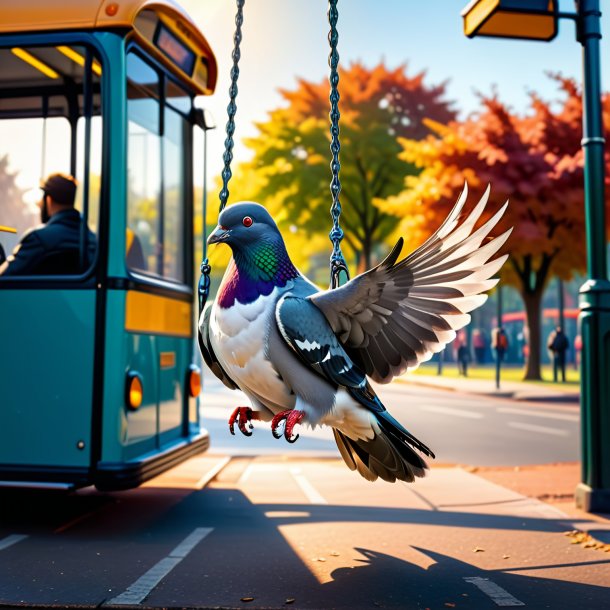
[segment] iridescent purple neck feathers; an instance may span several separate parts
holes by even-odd
[[[218,305],[223,308],[230,308],[237,302],[244,304],[252,303],[260,296],[267,296],[277,287],[284,288],[289,281],[298,277],[299,273],[290,260],[282,241],[266,241],[246,250],[234,250],[234,257],[231,261],[226,271],[220,286],[217,298]]]

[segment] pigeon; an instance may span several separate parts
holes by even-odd
[[[199,321],[200,347],[207,366],[230,389],[242,389],[252,406],[235,408],[228,422],[232,435],[236,424],[243,435],[252,435],[252,420],[271,421],[272,436],[294,442],[296,424],[331,426],[339,452],[347,465],[367,480],[407,481],[424,476],[427,468],[425,457],[434,458],[434,453],[391,415],[375,392],[369,380],[383,384],[430,359],[456,337],[456,331],[470,322],[469,312],[486,302],[486,293],[499,281],[491,277],[499,271],[508,255],[496,255],[509,237],[510,230],[492,239],[489,235],[505,212],[508,201],[482,225],[474,229],[489,200],[489,186],[478,204],[466,214],[467,184],[441,228],[408,256],[399,260],[404,241],[401,237],[384,261],[337,288],[322,291],[293,266],[278,226],[264,207],[254,202],[239,202],[225,208],[219,216],[219,224],[208,238],[208,244],[227,244],[233,253],[214,301],[204,309]]]

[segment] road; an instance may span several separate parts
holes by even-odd
[[[490,466],[538,464],[579,460],[580,431],[578,406],[532,403],[451,392],[402,383],[375,387],[386,406],[396,418],[435,452],[437,463]],[[228,390],[215,380],[209,380],[204,390],[205,402],[202,411],[206,425],[212,433],[212,451],[231,455],[256,455],[272,453],[313,453],[338,456],[330,430],[312,430],[302,426],[299,430],[300,438],[293,446],[272,437],[267,424],[256,423],[253,437],[245,438],[238,432],[234,438],[228,433],[227,418],[235,406],[249,404],[241,393]]]
[[[588,523],[575,523],[556,509],[498,486],[465,470],[446,465],[433,467],[428,476],[414,485],[369,483],[345,468],[325,431],[301,429],[302,438],[293,446],[274,439],[261,423],[252,437],[230,436],[226,430],[227,410],[240,402],[218,386],[208,386],[203,414],[213,433],[213,449],[132,491],[101,494],[90,487],[71,494],[0,492],[0,607],[175,608],[377,608],[490,610],[502,605],[532,608],[605,608],[610,597],[610,558],[604,553],[571,544],[563,532]],[[382,397],[400,419],[436,448],[443,463],[521,463],[537,456],[553,461],[573,458],[576,450],[575,409],[525,405],[400,386],[382,389]],[[556,432],[533,434],[535,424]],[[527,429],[511,426],[511,422],[531,425]]]
[[[194,459],[134,491],[102,494],[88,488],[72,495],[3,494],[0,500],[0,606],[115,608],[336,608],[347,609],[390,608],[444,610],[448,608],[492,610],[499,600],[531,609],[606,608],[610,593],[610,560],[605,554],[571,544],[564,532],[574,525],[553,507],[525,498],[458,468],[437,468],[415,485],[370,484],[345,468],[338,460],[269,456],[257,458],[206,456]],[[211,483],[204,475],[217,472]]]

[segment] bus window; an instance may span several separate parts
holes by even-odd
[[[126,258],[128,266],[137,271],[149,272],[158,275],[162,275],[162,243],[159,220],[160,194],[161,141],[160,136],[160,104],[157,98],[160,87],[160,78],[158,73],[136,54],[132,52],[127,55],[128,131],[128,185],[128,233]],[[142,256],[134,249],[134,245],[141,250]]]
[[[59,46],[0,48],[0,129],[0,224],[15,227],[17,234],[0,234],[1,244],[7,254],[14,252],[0,268],[0,278],[24,276],[82,274],[95,259],[97,237],[79,220],[85,210],[89,227],[97,231],[101,167],[101,65],[93,57],[93,52],[81,46]],[[41,180],[57,172],[77,177],[80,183],[74,205],[79,214],[74,211],[70,202],[45,207],[45,218],[37,205],[43,197],[38,188]],[[91,137],[85,138],[85,122],[91,126]],[[83,185],[89,182],[88,196],[83,196]],[[85,165],[89,167],[88,181],[84,176]],[[87,60],[92,69],[86,73]]]
[[[138,53],[131,51],[127,57],[128,128],[128,221],[126,261],[128,267],[134,271],[146,273],[186,284],[186,257],[185,236],[188,228],[184,226],[185,220],[186,190],[185,138],[189,132],[189,123],[186,117],[176,110],[190,111],[191,98],[174,84],[171,98],[165,98],[163,80],[168,81],[167,77],[152,67]],[[170,106],[175,102],[176,109]]]
[[[184,234],[185,236],[183,205],[185,198],[184,136],[187,125],[186,119],[167,106],[165,112],[164,135],[163,139],[165,167],[164,186],[163,184],[165,211],[163,216],[164,226],[164,275],[181,282],[185,282],[185,254]]]

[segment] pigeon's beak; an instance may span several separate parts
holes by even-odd
[[[209,236],[207,242],[209,245],[221,242],[226,240],[230,233],[229,230],[219,224],[215,229],[213,233]]]

